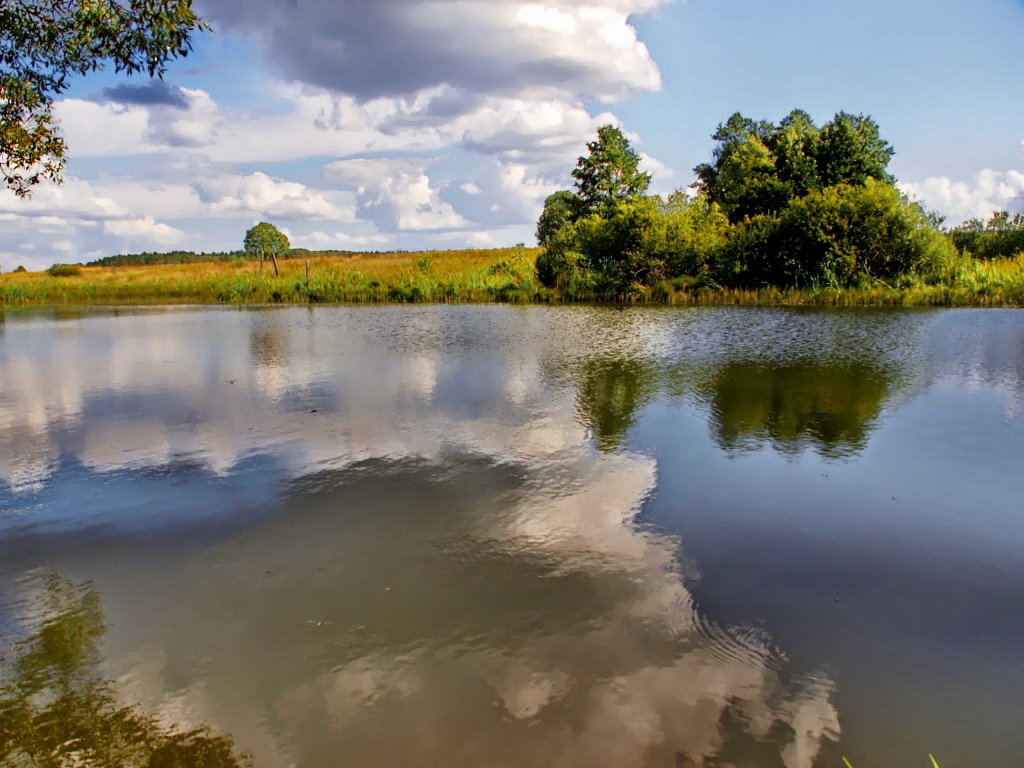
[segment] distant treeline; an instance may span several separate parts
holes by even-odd
[[[949,231],[949,235],[958,250],[969,253],[976,258],[985,259],[1005,258],[1024,252],[1024,214],[1011,215],[1008,211],[998,211],[986,223],[979,219],[973,219]]]
[[[86,266],[111,267],[118,266],[135,266],[173,264],[208,263],[258,260],[257,256],[240,250],[227,252],[207,252],[175,251],[161,253],[149,252],[126,254],[104,257],[88,263]],[[287,259],[349,257],[360,255],[377,254],[384,252],[350,251],[313,251],[301,248],[291,249],[281,257]]]

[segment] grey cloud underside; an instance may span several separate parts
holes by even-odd
[[[203,0],[200,11],[220,29],[254,35],[264,42],[267,54],[285,77],[366,100],[408,95],[442,83],[474,93],[494,95],[514,94],[530,88],[560,88],[580,94],[605,95],[637,85],[611,75],[615,63],[606,55],[580,56],[581,48],[602,43],[580,37],[577,46],[552,50],[543,43],[548,32],[517,23],[508,4],[485,2],[442,3],[428,0]],[[623,53],[635,64],[635,51]]]
[[[181,89],[162,80],[155,79],[144,85],[124,83],[103,90],[103,97],[108,100],[128,105],[136,105],[151,106],[158,105],[174,107],[180,109],[187,109],[189,104],[186,96]]]

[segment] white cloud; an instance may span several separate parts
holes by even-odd
[[[283,4],[275,0],[205,0],[203,13],[224,29],[256,34],[285,77],[367,100],[382,97],[406,96],[443,83],[468,93],[511,95],[542,86],[604,99],[623,98],[635,92],[657,90],[661,83],[659,71],[630,21],[632,15],[649,13],[666,4],[668,0],[547,0],[543,3],[524,3],[519,0],[490,0],[481,3],[462,0],[405,0],[383,3],[339,3],[334,0],[308,0],[300,4]]]
[[[436,230],[461,228],[469,224],[450,204],[441,199],[439,191],[432,183],[426,169],[437,161],[427,159],[395,158],[373,158],[336,161],[325,166],[325,172],[341,184],[356,190],[359,198],[360,213],[383,230],[407,231],[412,230]]]
[[[138,218],[108,221],[104,223],[104,229],[111,234],[130,242],[145,245],[169,246],[181,242],[186,236],[185,232],[163,223],[157,222],[151,215]]]
[[[903,192],[946,215],[949,223],[956,224],[972,218],[986,218],[993,212],[999,210],[1021,210],[1024,193],[1024,173],[1013,170],[1002,172],[986,169],[979,172],[971,182],[957,181],[944,177],[932,177],[920,182],[900,183],[900,188]]]
[[[212,212],[244,212],[270,217],[323,220],[350,221],[354,218],[351,207],[338,205],[327,199],[330,193],[311,189],[301,183],[276,179],[260,171],[247,175],[233,175],[225,174],[198,180],[195,185],[203,201],[208,203]]]

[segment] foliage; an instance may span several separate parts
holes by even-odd
[[[423,273],[416,265],[420,253],[393,253],[339,257],[330,253],[310,256],[310,274],[307,280],[304,259],[294,258],[281,262],[281,277],[240,269],[229,262],[83,268],[79,278],[53,278],[44,272],[0,274],[0,307],[105,304],[202,303],[433,302],[506,302],[511,303],[600,301],[610,296],[598,293],[593,274],[578,266],[570,278],[550,289],[539,282],[540,264],[551,253],[532,249],[493,249],[489,250],[433,251],[431,272]],[[678,305],[831,306],[1024,306],[1024,255],[1011,259],[977,260],[949,249],[939,263],[889,281],[870,280],[841,290],[821,283],[800,288],[771,286],[742,287],[720,286],[711,274],[670,277],[636,292],[611,297],[630,301]],[[582,259],[582,254],[569,254],[569,258]]]
[[[549,196],[545,201],[543,209],[537,224],[536,237],[539,245],[546,246],[558,231],[564,227],[574,223],[581,215],[583,206],[580,198],[573,192],[569,190],[561,190]]]
[[[870,179],[888,183],[893,181],[886,169],[893,152],[891,146],[881,138],[877,124],[868,117],[841,112],[819,130],[805,111],[795,110],[777,125],[766,121],[754,121],[736,112],[711,137],[717,142],[711,162],[695,167],[699,188],[714,202],[718,203],[734,223],[750,217],[780,211],[794,199],[825,187],[842,184],[863,185]]]
[[[161,76],[169,60],[189,53],[191,33],[203,26],[192,8],[191,0],[6,0],[0,4],[0,172],[7,187],[22,197],[43,179],[60,180],[66,149],[52,114],[54,98],[66,90],[72,77],[112,65],[116,72],[144,72],[151,76]]]
[[[804,286],[820,283],[835,287],[849,286],[868,278],[891,278],[916,270],[924,269],[948,256],[951,248],[947,240],[930,226],[922,209],[903,198],[895,186],[868,178],[863,186],[843,184],[822,188],[794,200],[777,215],[758,214],[737,225],[730,231],[727,244],[718,254],[716,276],[721,283],[746,286],[767,284]]]
[[[987,260],[996,258],[1009,257],[1024,253],[1024,215],[1020,214],[1012,215],[1007,211],[994,212],[987,222],[977,219],[973,219],[951,230],[950,236],[954,244],[959,250],[968,252],[974,257]]]
[[[19,265],[12,271],[15,273],[20,273],[27,272],[27,270],[23,265]]]
[[[691,199],[683,194],[676,194],[666,203],[657,198],[643,198],[619,205],[606,217],[592,215],[560,230],[551,241],[545,255],[538,260],[539,276],[543,284],[551,286],[567,283],[573,269],[581,268],[591,272],[597,292],[606,295],[616,295],[649,285],[670,275],[695,274],[705,271],[707,255],[717,246],[723,244],[728,222],[717,207],[701,199]]]
[[[248,760],[237,756],[231,739],[200,729],[186,731],[167,727],[133,707],[121,706],[110,683],[99,676],[99,645],[106,630],[99,594],[90,583],[76,585],[54,574],[44,579],[44,613],[33,633],[16,643],[2,661],[0,687],[0,764],[7,766],[82,766],[86,768],[121,768],[125,766],[174,766],[178,768],[238,768]]]
[[[268,256],[280,256],[289,250],[290,244],[287,237],[272,224],[265,222],[260,222],[245,233],[243,248],[245,252],[251,256],[258,256],[262,259]]]
[[[73,277],[81,275],[81,266],[76,264],[58,264],[53,265],[47,269],[47,273],[52,277]]]
[[[605,125],[598,128],[597,138],[587,144],[588,155],[580,157],[573,173],[581,208],[579,215],[609,215],[619,204],[632,201],[645,194],[650,183],[650,174],[639,170],[640,157],[631,147],[629,141],[619,128],[612,125]]]

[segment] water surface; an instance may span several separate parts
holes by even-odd
[[[122,753],[135,740],[192,764],[230,740],[258,766],[706,766],[817,768],[850,756],[858,767],[918,765],[930,750],[949,768],[1024,765],[1024,557],[1024,314],[1016,311],[879,311],[457,307],[362,307],[272,310],[158,309],[7,312],[0,328],[0,633],[23,644],[8,656],[0,715],[47,704],[45,689],[78,691],[62,717],[108,751],[116,720]],[[207,741],[176,742],[165,734],[208,728]]]

